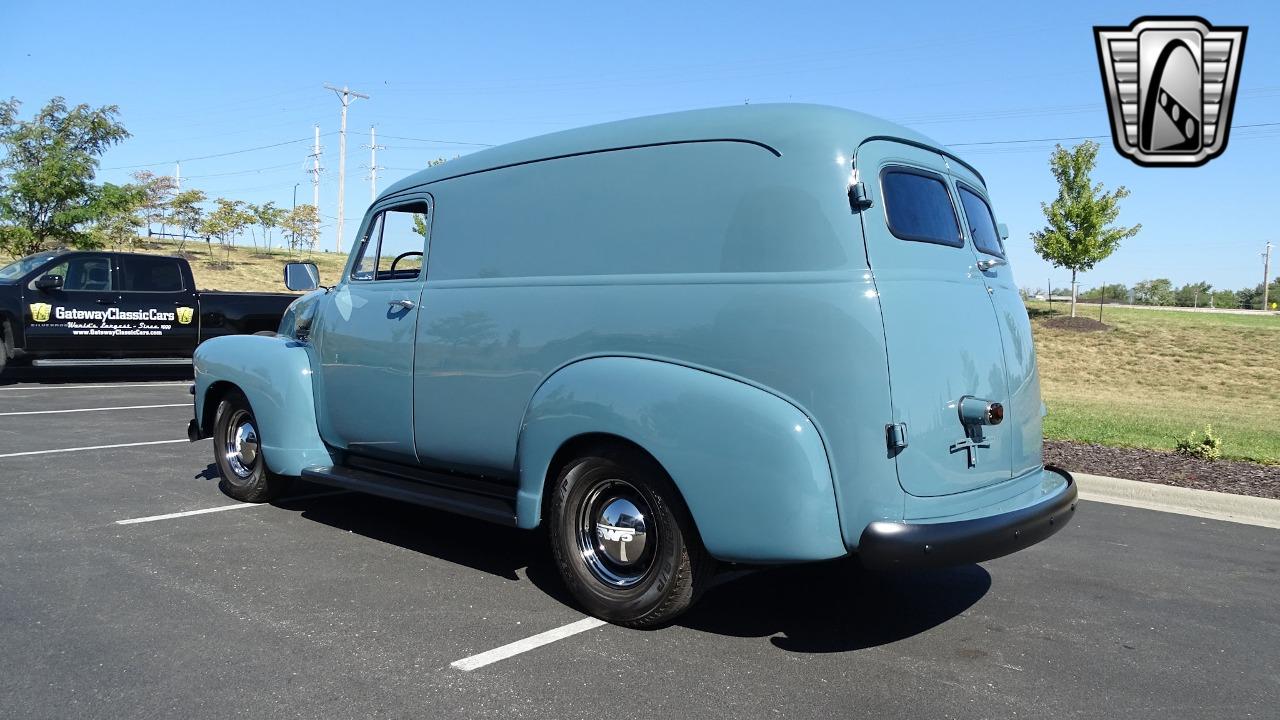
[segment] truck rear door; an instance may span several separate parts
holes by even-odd
[[[955,190],[975,257],[981,264],[982,274],[994,307],[1002,337],[1007,383],[1006,419],[1011,447],[1013,476],[1018,476],[1038,468],[1043,464],[1041,399],[1037,365],[1029,318],[1007,259],[1004,246],[981,178],[960,164],[952,163],[951,170]]]
[[[181,260],[173,257],[128,254],[116,256],[118,289],[116,325],[124,332],[122,346],[130,355],[153,357],[178,357],[191,355],[198,342],[199,316],[195,294]]]
[[[860,179],[867,188],[872,204],[860,211],[869,262],[881,304],[888,357],[894,424],[905,424],[907,446],[895,454],[900,483],[906,492],[919,496],[937,496],[961,492],[1008,480],[1011,476],[1010,423],[976,426],[962,422],[958,403],[965,398],[1004,403],[1009,400],[1001,332],[988,287],[961,225],[961,216],[945,158],[940,153],[912,145],[885,140],[871,140],[859,147],[854,163]]]

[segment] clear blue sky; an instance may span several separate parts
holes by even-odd
[[[1273,2],[1017,3],[647,3],[636,11],[611,3],[257,3],[183,3],[8,2],[0,6],[0,95],[20,98],[27,115],[54,95],[95,105],[117,104],[132,138],[106,155],[100,179],[125,182],[134,165],[171,175],[174,161],[311,137],[316,122],[326,135],[320,212],[333,216],[337,192],[338,100],[322,83],[347,84],[372,96],[350,109],[346,200],[348,236],[368,203],[368,129],[378,127],[383,188],[434,158],[472,152],[478,146],[424,141],[491,144],[618,118],[726,104],[792,101],[840,105],[897,120],[946,144],[1109,134],[1091,27],[1096,24],[1124,25],[1141,14],[1200,14],[1214,24],[1250,26],[1234,124],[1280,122],[1280,6]],[[1233,289],[1261,281],[1261,250],[1267,238],[1280,244],[1279,193],[1280,126],[1233,131],[1226,154],[1200,169],[1147,169],[1120,158],[1105,137],[1096,180],[1132,190],[1120,221],[1143,224],[1143,232],[1082,280],[1083,286],[1164,276],[1178,284],[1200,280]],[[1039,204],[1056,193],[1046,160],[1053,143],[955,147],[986,174],[999,218],[1009,224],[1015,273],[1023,286],[1065,285],[1068,275],[1037,258],[1026,235],[1043,224]],[[255,202],[290,204],[296,182],[299,202],[309,202],[308,141],[181,164],[185,187]],[[329,218],[323,246],[335,244]]]

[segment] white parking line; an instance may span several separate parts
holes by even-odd
[[[90,412],[118,410],[127,410],[161,408],[178,407],[190,407],[192,403],[161,404],[132,406],[103,407],[75,409],[29,411],[5,412],[0,412],[0,416],[16,416],[35,415]]]
[[[0,387],[0,392],[9,391],[69,389],[129,388],[162,387],[183,387],[191,385],[191,381],[181,382],[163,382],[132,384],[102,384],[80,385],[19,385]]]
[[[142,446],[179,443],[187,443],[191,441],[185,439],[150,441],[92,446],[33,451],[0,454],[0,458],[5,458],[36,455],[64,453],[94,450]]]
[[[585,631],[605,625],[605,621],[589,617],[476,655],[474,655],[451,663],[451,667],[465,672],[469,672],[485,666],[537,648]]]
[[[270,503],[238,503],[236,504],[151,516],[115,521],[117,525],[128,525],[158,521],[232,510],[270,506]],[[282,498],[278,502],[288,502],[347,493],[344,489],[292,497]]]

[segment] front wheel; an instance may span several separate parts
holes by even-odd
[[[550,534],[557,565],[568,588],[589,613],[616,624],[638,628],[662,625],[691,607],[714,574],[715,563],[703,549],[692,522],[667,474],[644,454],[635,451],[604,449],[586,454],[569,463],[560,473],[550,501]]]
[[[277,497],[287,489],[288,479],[271,473],[264,462],[258,425],[248,401],[239,391],[231,391],[220,401],[215,414],[213,435],[216,463],[221,474],[220,489],[233,498],[246,502],[267,502]]]

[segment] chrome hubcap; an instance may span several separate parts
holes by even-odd
[[[592,489],[581,505],[578,526],[578,545],[587,566],[599,580],[616,587],[627,587],[640,582],[651,568],[654,552],[649,536],[653,529],[653,519],[643,498],[633,486],[621,480],[609,480]]]
[[[241,479],[248,479],[255,470],[259,454],[259,437],[250,414],[244,410],[237,410],[228,424],[228,434],[224,443],[224,457],[232,471]]]

